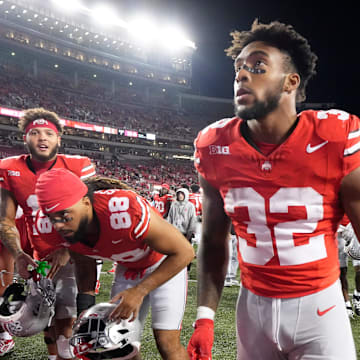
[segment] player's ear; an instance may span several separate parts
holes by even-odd
[[[58,136],[58,145],[60,148],[61,144],[61,138],[62,137]]]
[[[292,92],[297,90],[300,85],[301,80],[299,74],[297,73],[289,73],[291,74],[287,74],[284,83],[284,90],[285,92],[290,94]]]
[[[91,201],[89,197],[90,196],[85,195],[82,199],[82,203],[87,206],[90,206],[91,205]]]

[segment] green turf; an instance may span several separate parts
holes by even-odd
[[[238,289],[237,287],[224,288],[222,300],[216,315],[215,328],[215,340],[213,350],[213,360],[232,360],[236,359],[235,327],[235,316],[234,312]],[[6,355],[1,359],[22,360],[47,360],[45,344],[44,346],[41,333],[39,335],[28,338],[15,338],[16,344],[15,350],[10,354]],[[192,333],[192,324],[195,318],[196,306],[196,281],[195,283],[196,276],[195,261],[190,273],[190,278],[188,292],[188,301],[183,323],[183,327],[181,339],[183,344],[186,345]],[[150,318],[148,318],[142,341],[142,356],[144,360],[155,360],[160,359],[155,345],[150,327]],[[106,262],[103,267],[104,274],[101,277],[101,286],[100,293],[97,297],[97,302],[106,301],[109,299],[109,293],[113,276],[105,272],[111,267],[111,262]],[[351,321],[354,336],[357,348],[357,355],[360,360],[360,316]],[[354,271],[350,264],[348,276],[351,293],[354,287]]]

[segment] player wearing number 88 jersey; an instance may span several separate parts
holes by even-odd
[[[48,243],[54,246],[61,242],[70,249],[76,268],[78,287],[91,288],[91,264],[84,265],[84,256],[99,259],[107,259],[117,262],[115,277],[112,290],[112,302],[120,302],[111,315],[112,320],[138,318],[143,326],[150,305],[152,309],[152,324],[157,344],[162,356],[167,359],[186,358],[186,352],[180,343],[180,328],[185,306],[187,277],[186,266],[192,259],[194,255],[192,247],[181,233],[173,227],[152,209],[147,201],[117,180],[99,177],[86,180],[86,185],[70,172],[64,169],[55,169],[41,175],[35,188],[41,210],[45,214],[38,213],[36,224],[37,229]]]
[[[228,246],[227,235],[232,222],[238,241],[238,254],[242,285],[237,305],[237,338],[238,360],[266,360],[302,358],[311,359],[356,359],[355,348],[339,282],[339,267],[336,236],[336,231],[345,209],[355,227],[356,232],[360,234],[360,119],[341,110],[318,111],[308,110],[297,114],[295,103],[305,99],[305,85],[314,73],[316,58],[307,41],[289,25],[276,22],[261,24],[255,21],[250,31],[233,32],[233,46],[227,50],[234,60],[234,100],[236,117],[218,121],[200,132],[195,142],[195,163],[203,190],[203,232],[199,254],[198,295],[199,306],[195,330],[187,349],[192,360],[197,360],[211,353],[211,347],[206,340],[209,336],[209,325],[205,329],[203,320],[212,320],[219,302],[228,260]]]

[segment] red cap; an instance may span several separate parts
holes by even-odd
[[[165,183],[160,186],[163,188],[167,188],[165,189],[170,190],[170,186],[167,184]]]
[[[78,176],[66,169],[62,168],[56,168],[42,173],[39,177],[36,184],[35,193],[38,199],[40,209],[46,214],[57,212],[68,208],[77,203],[81,198],[85,196],[88,190],[87,186],[82,182]]]

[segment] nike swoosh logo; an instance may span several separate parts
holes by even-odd
[[[328,143],[328,141],[326,141],[324,142],[319,144],[315,146],[311,146],[311,144],[308,144],[306,148],[306,152],[308,153],[312,153],[316,151]]]
[[[331,310],[337,306],[335,305],[332,306],[322,311],[320,311],[318,307],[317,312],[317,313],[319,316],[323,316],[324,315]]]
[[[123,241],[123,239],[118,240],[112,241],[113,244],[117,244]]]
[[[45,207],[45,212],[48,213],[50,212],[58,206],[61,204],[59,203],[57,203],[57,204],[49,208]]]

